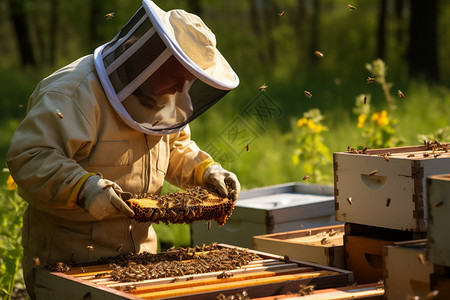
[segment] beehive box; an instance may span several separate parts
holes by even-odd
[[[413,232],[382,228],[358,224],[346,223],[345,226],[344,245],[346,269],[350,270],[354,273],[355,281],[359,284],[373,283],[383,279],[384,275],[383,270],[383,247],[397,242],[413,240],[417,238]]]
[[[135,282],[122,282],[112,281],[107,273],[111,271],[111,266],[99,263],[93,263],[73,267],[66,273],[52,272],[44,268],[36,268],[36,285],[41,287],[36,290],[38,299],[166,299],[214,299],[221,294],[225,296],[246,292],[251,298],[275,295],[297,291],[300,284],[313,284],[318,289],[346,286],[353,284],[353,275],[350,271],[304,262],[286,259],[277,255],[256,251],[249,250],[261,258],[239,268],[223,272],[214,272],[183,276],[154,279]],[[218,247],[232,248],[236,247],[219,243]],[[99,274],[103,276],[95,276]],[[228,276],[220,276],[224,274]]]
[[[253,237],[253,248],[256,250],[281,255],[286,255],[290,258],[340,268],[345,268],[343,239],[344,231],[344,225],[330,226],[271,234],[256,236]]]
[[[334,192],[332,186],[298,183],[283,184],[247,190],[241,192],[231,216],[221,228],[213,222],[211,228],[207,227],[206,222],[196,222],[191,225],[191,243],[198,245],[203,243],[207,244],[217,241],[244,247],[252,248],[252,236],[260,235],[341,224],[334,219]]]
[[[425,299],[430,290],[430,275],[433,271],[433,264],[426,260],[426,252],[427,244],[426,240],[409,241],[396,243],[384,247],[383,254],[384,270],[385,298],[394,300],[399,299],[416,299]]]
[[[428,189],[428,211],[429,215],[428,230],[428,259],[435,264],[450,267],[450,231],[449,227],[450,213],[450,174],[446,174],[444,175],[437,175],[429,177],[427,183]]]
[[[418,232],[426,232],[427,228],[426,201],[426,178],[431,175],[446,173],[450,173],[450,152],[448,152],[448,144],[439,144],[440,148],[436,147],[432,150],[430,145],[370,150],[365,151],[365,153],[343,152],[334,153],[334,166],[335,206],[336,220],[401,230],[408,230]]]

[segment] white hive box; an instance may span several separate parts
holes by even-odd
[[[393,300],[402,299],[428,299],[427,294],[431,292],[430,285],[430,275],[433,271],[433,264],[425,259],[427,244],[426,240],[414,240],[416,241],[400,242],[384,247],[384,267],[385,275],[384,279],[385,287],[385,299]]]
[[[450,173],[450,153],[445,150],[431,150],[429,146],[412,146],[394,148],[367,150],[364,155],[350,152],[342,152],[334,153],[334,169],[335,203],[336,220],[341,221],[400,230],[407,230],[417,232],[426,232],[427,228],[426,201],[426,178],[431,175]],[[448,144],[439,144],[444,149],[448,149]]]
[[[252,248],[252,236],[274,233],[340,224],[334,218],[334,194],[332,186],[327,186],[298,183],[283,184],[247,190],[241,192],[231,216],[221,228],[213,221],[209,231],[205,222],[194,222],[191,226],[191,245],[209,244],[213,242],[228,243],[243,247]]]
[[[435,264],[450,267],[450,229],[449,225],[450,215],[450,174],[431,176],[427,179],[428,195],[428,211],[429,215],[428,230],[428,259]]]
[[[315,228],[262,235],[253,237],[253,244],[255,250],[277,254],[282,256],[287,255],[290,259],[294,259],[345,269],[344,249],[343,241],[344,231],[344,224]]]

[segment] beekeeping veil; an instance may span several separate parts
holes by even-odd
[[[164,11],[151,1],[143,0],[142,5],[118,34],[109,42],[97,48],[94,53],[95,66],[105,92],[111,104],[123,120],[131,127],[146,134],[168,134],[182,130],[186,125],[221,99],[228,91],[236,87],[239,83],[238,77],[216,47],[215,36],[198,16],[179,10]],[[174,62],[190,75],[183,80],[181,86],[176,92],[172,90],[163,95],[153,93],[148,82],[161,75],[178,77],[179,69],[166,68]]]

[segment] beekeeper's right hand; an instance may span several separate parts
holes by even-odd
[[[119,212],[124,214],[129,217],[133,217],[135,212],[117,195],[123,193],[123,191],[119,185],[107,179],[103,179],[97,175],[91,175],[84,183],[80,190],[77,203],[96,219],[101,220],[108,216]]]

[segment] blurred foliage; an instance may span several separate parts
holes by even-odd
[[[0,176],[0,218],[1,222],[0,229],[0,294],[5,299],[11,299],[14,287],[19,286],[24,287],[24,284],[20,266],[22,257],[21,231],[22,225],[22,218],[26,205],[25,201],[20,198],[17,192],[17,187],[12,178],[7,170],[3,170]]]
[[[312,109],[304,113],[302,118],[298,119],[292,132],[293,138],[296,148],[292,158],[294,165],[298,165],[302,161],[300,173],[305,175],[301,178],[305,181],[307,180],[313,183],[319,183],[328,182],[329,178],[327,175],[322,173],[320,167],[325,167],[330,168],[332,159],[330,152],[325,143],[323,132],[328,130],[327,126],[322,125],[324,118],[319,109]]]

